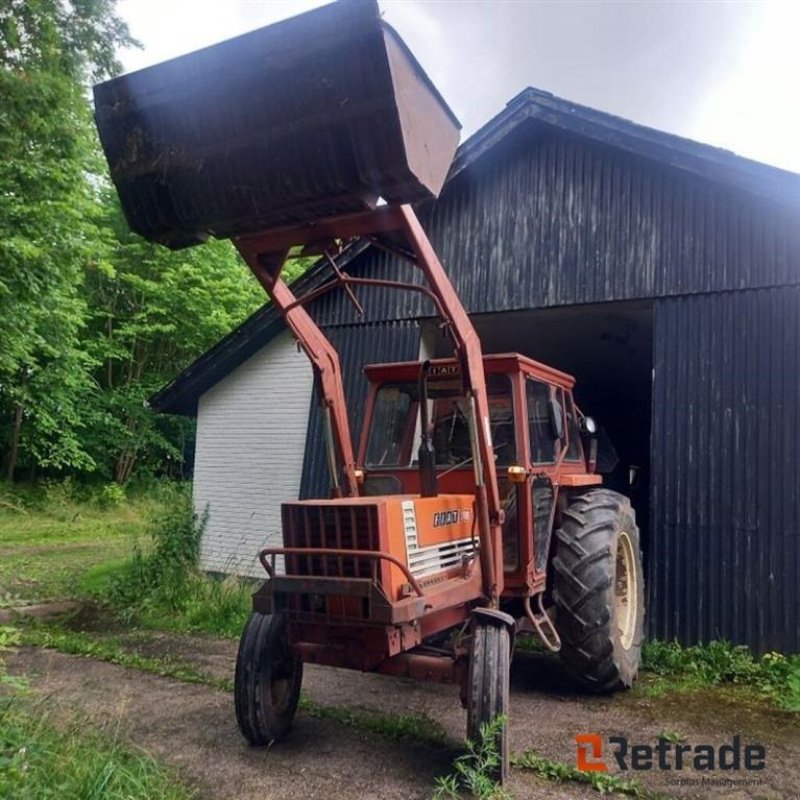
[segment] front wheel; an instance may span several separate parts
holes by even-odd
[[[627,498],[611,490],[595,489],[574,497],[564,512],[562,525],[556,533],[556,549],[553,565],[554,582],[553,597],[556,610],[555,625],[562,642],[561,657],[572,674],[585,686],[593,691],[604,692],[631,686],[638,672],[644,628],[644,591],[639,538],[634,512]]]
[[[507,726],[509,698],[510,636],[508,628],[500,624],[477,620],[474,628],[467,686],[467,737],[477,748],[485,744],[483,734],[487,725],[492,726],[494,741],[490,745],[496,757],[495,762],[487,770],[495,781],[502,784],[507,779],[509,767],[509,756]]]
[[[303,668],[302,660],[291,652],[285,614],[265,615],[255,612],[250,615],[241,637],[236,664],[234,692],[236,720],[243,735],[252,745],[266,745],[286,737],[290,731],[299,700]]]

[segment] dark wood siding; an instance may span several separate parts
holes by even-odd
[[[411,360],[418,358],[420,330],[416,321],[391,324],[381,324],[366,326],[350,326],[328,329],[326,333],[338,351],[345,380],[345,391],[348,403],[348,416],[355,448],[358,444],[365,406],[368,384],[362,368],[371,363]],[[300,494],[301,499],[328,496],[330,487],[319,402],[319,394],[315,387],[311,403]]]
[[[648,559],[649,630],[656,636],[688,643],[724,638],[762,650],[800,651],[800,527],[798,523],[800,428],[800,287],[675,298],[657,301],[655,311],[652,449],[651,520]]]
[[[474,313],[794,284],[800,282],[800,229],[795,215],[771,202],[618,150],[565,134],[549,133],[533,126],[467,169],[451,182],[436,205],[418,212],[466,307]],[[369,320],[408,319],[431,314],[425,300],[412,293],[359,289]],[[348,268],[352,273],[411,278],[413,270],[384,253],[366,253]],[[317,304],[325,325],[358,322],[351,307],[333,294]]]

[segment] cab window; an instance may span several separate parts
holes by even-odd
[[[550,419],[549,403],[552,387],[534,379],[529,378],[526,382],[527,408],[531,455],[532,463],[537,464],[555,464],[559,446],[559,440],[555,438]]]
[[[568,449],[564,460],[571,461],[578,461],[582,460],[582,451],[581,440],[576,408],[571,393],[563,392],[564,401],[565,399]]]

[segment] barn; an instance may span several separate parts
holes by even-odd
[[[478,330],[486,352],[518,351],[576,375],[578,404],[602,424],[621,458],[614,480],[625,482],[642,529],[650,636],[690,643],[722,638],[763,650],[800,651],[800,549],[798,520],[800,473],[800,176],[625,120],[528,88],[460,147],[440,199],[416,209]],[[195,505],[209,514],[202,549],[203,566],[210,571],[257,575],[256,550],[280,539],[279,503],[286,498],[322,496],[328,487],[312,371],[273,309],[265,306],[151,398],[156,411],[196,416]],[[424,297],[363,286],[357,291],[366,313],[360,318],[342,292],[324,295],[311,308],[342,356],[353,431],[359,431],[366,386],[361,367],[368,363],[446,354]],[[360,247],[346,252],[347,271],[355,275],[415,279],[408,267],[386,252]],[[318,263],[297,282],[298,293],[327,280],[329,267]]]

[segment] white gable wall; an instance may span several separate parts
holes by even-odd
[[[255,557],[264,546],[282,546],[280,511],[281,501],[297,498],[300,486],[310,401],[313,387],[313,373],[307,358],[297,347],[289,333],[285,331],[200,397],[198,404],[194,484],[194,508],[201,516],[207,508],[209,514],[201,549],[201,568],[214,572],[262,577],[265,573]]]

